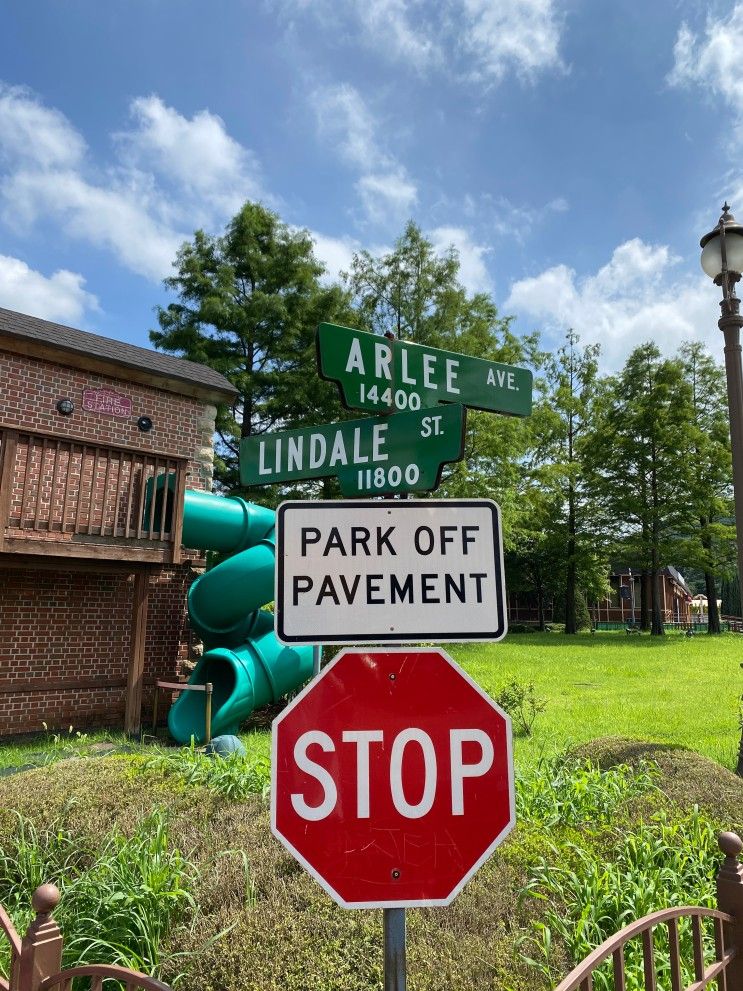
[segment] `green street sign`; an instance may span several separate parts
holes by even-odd
[[[461,405],[453,404],[434,410],[424,410],[354,420],[243,438],[240,447],[240,480],[242,485],[248,486],[338,476],[343,496],[432,491],[438,487],[443,464],[462,460],[464,447],[465,411]]]
[[[532,373],[526,369],[403,341],[391,340],[359,330],[321,323],[317,335],[318,366],[322,377],[338,383],[344,405],[348,408],[379,412],[418,409],[436,406],[440,403],[460,403],[466,407],[521,417],[530,416],[532,407]]]

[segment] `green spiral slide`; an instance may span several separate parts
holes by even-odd
[[[308,680],[313,670],[313,646],[284,646],[275,638],[273,614],[260,608],[273,600],[275,559],[274,532],[275,512],[237,497],[222,497],[195,490],[185,490],[182,546],[227,553],[231,555],[198,578],[191,586],[187,600],[191,626],[204,643],[204,652],[189,680],[190,684],[212,683],[212,735],[236,734],[240,725],[255,708],[276,700]],[[181,744],[205,741],[204,698],[201,692],[182,692],[170,710],[168,721],[170,733]]]

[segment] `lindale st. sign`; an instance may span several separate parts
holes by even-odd
[[[245,486],[338,476],[342,494],[347,496],[430,491],[438,486],[443,465],[461,459],[463,455],[465,418],[463,406],[454,404],[430,409],[347,421],[243,438],[240,451],[240,479]]]

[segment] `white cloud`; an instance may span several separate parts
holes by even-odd
[[[645,341],[652,340],[667,354],[673,354],[684,340],[702,339],[718,357],[722,347],[716,320],[718,290],[701,272],[697,277],[674,275],[679,260],[664,245],[648,245],[637,238],[616,247],[609,262],[592,275],[578,277],[574,270],[564,265],[555,266],[536,276],[514,282],[503,309],[555,335],[573,327],[584,343],[600,342],[606,367],[617,370],[632,349]]]
[[[565,71],[559,52],[561,27],[554,0],[464,0],[461,5],[463,16],[459,46],[472,61],[471,78],[487,83],[498,82],[510,71],[531,79],[546,70]]]
[[[24,261],[0,254],[0,306],[8,309],[29,313],[41,318],[68,323],[79,323],[87,311],[99,311],[97,298],[84,289],[85,280],[80,274],[65,270],[59,270],[49,277],[29,267]]]
[[[25,90],[6,87],[0,89],[0,163],[0,201],[4,221],[21,230],[38,220],[54,220],[66,234],[112,252],[126,268],[156,282],[169,274],[177,249],[197,226],[218,226],[228,219],[245,199],[261,196],[257,165],[251,153],[228,135],[223,120],[204,110],[187,119],[154,96],[134,100],[131,105],[133,126],[113,136],[118,155],[106,168],[96,168],[86,155],[85,141],[60,111],[45,107],[37,97]]]
[[[361,251],[361,244],[353,238],[345,237],[338,238],[321,234],[317,232],[310,232],[315,245],[314,253],[317,259],[325,264],[327,271],[326,279],[337,280],[339,272],[349,272],[354,253]]]
[[[71,167],[79,163],[85,153],[85,142],[60,111],[42,106],[30,91],[22,87],[12,87],[0,82],[0,160],[31,162],[42,167]]]
[[[189,120],[167,105],[155,95],[133,100],[130,109],[136,126],[116,136],[137,169],[146,168],[167,177],[196,199],[204,199],[222,213],[234,213],[246,199],[259,198],[262,192],[258,179],[259,169],[255,157],[228,134],[223,119],[205,110],[199,111]]]
[[[743,42],[743,3],[736,3],[728,17],[720,18],[708,17],[703,39],[694,34],[685,22],[680,26],[674,48],[674,65],[668,76],[669,84],[679,86],[701,85],[709,94],[721,96],[736,113],[740,119],[743,115],[743,79],[739,71],[740,53]]]
[[[359,179],[357,186],[366,216],[372,223],[397,225],[408,217],[417,199],[417,190],[415,184],[408,179],[402,168],[392,172],[364,175]]]
[[[467,230],[461,227],[449,226],[441,226],[431,231],[429,235],[436,251],[440,254],[444,253],[450,246],[454,246],[458,253],[460,262],[460,268],[459,277],[464,286],[472,292],[490,292],[493,287],[492,281],[485,263],[485,258],[491,249],[486,245],[475,243]]]
[[[561,0],[399,0],[346,0],[341,4],[325,0],[274,0],[274,5],[285,15],[292,30],[300,32],[303,19],[312,17],[328,36],[342,44],[366,47],[391,62],[401,63],[419,73],[440,73],[465,81],[489,87],[512,72],[525,79],[533,80],[542,72],[565,72],[565,66],[559,54],[563,19],[560,13]]]
[[[317,88],[311,95],[310,99],[316,115],[319,137],[331,144],[334,152],[339,152],[347,164],[362,170],[389,163],[388,157],[382,152],[377,134],[377,123],[357,89],[347,83]]]
[[[157,202],[157,193],[147,181],[147,177],[134,174],[112,175],[107,186],[90,183],[77,173],[69,172],[19,172],[2,183],[6,219],[31,224],[37,220],[55,220],[66,234],[112,252],[126,268],[153,281],[158,281],[168,274],[178,248],[187,235],[174,230],[162,216],[163,206]]]
[[[317,88],[309,97],[316,115],[319,138],[331,144],[350,167],[361,173],[356,185],[365,220],[378,225],[397,225],[408,217],[417,199],[417,186],[404,167],[386,149],[386,142],[380,135],[382,129],[358,90],[348,83]]]
[[[441,44],[426,30],[426,4],[419,0],[357,0],[356,9],[363,39],[373,47],[381,47],[388,56],[402,61],[418,70],[422,70],[431,65],[440,63],[442,56]],[[426,1],[430,12],[430,0]]]

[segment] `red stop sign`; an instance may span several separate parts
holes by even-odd
[[[444,651],[397,648],[383,651],[343,650],[273,722],[272,831],[339,904],[345,907],[395,907],[448,904],[515,824],[510,719]]]

